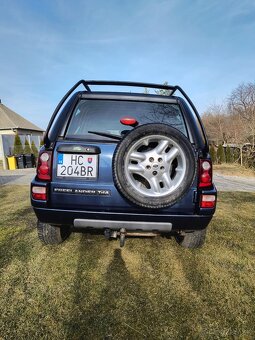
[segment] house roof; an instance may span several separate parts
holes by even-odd
[[[32,123],[13,111],[0,102],[0,130],[17,129],[21,129],[37,131],[42,132],[44,131]]]

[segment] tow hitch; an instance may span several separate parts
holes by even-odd
[[[120,247],[123,247],[125,243],[126,230],[125,228],[121,228],[119,231],[107,229],[105,229],[104,234],[105,238],[109,240],[112,238],[117,239],[118,235],[120,239]]]
[[[120,242],[120,247],[123,247],[125,243],[125,240],[126,236],[141,237],[155,237],[160,235],[160,233],[158,232],[147,232],[131,231],[127,232],[125,228],[122,228],[118,231],[109,229],[105,229],[104,234],[105,238],[108,240],[113,239],[117,239],[119,236]]]

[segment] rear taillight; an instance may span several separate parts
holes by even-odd
[[[200,204],[200,208],[214,208],[216,203],[216,196],[214,195],[201,195]]]
[[[201,188],[210,187],[212,184],[212,165],[211,160],[200,159],[199,162],[199,188]]]
[[[31,191],[32,195],[32,198],[36,200],[47,200],[47,189],[46,187],[34,186],[33,186]]]
[[[49,181],[51,180],[52,166],[52,152],[50,151],[41,151],[38,158],[37,173],[37,174],[38,179]]]

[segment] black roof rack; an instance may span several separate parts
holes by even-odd
[[[44,141],[47,145],[50,142],[48,138],[48,133],[51,126],[54,120],[62,106],[67,99],[72,93],[73,91],[81,85],[83,85],[88,92],[92,92],[90,86],[91,85],[121,86],[151,88],[169,90],[169,96],[174,95],[176,91],[179,91],[187,101],[195,114],[201,126],[206,143],[207,139],[205,132],[201,119],[193,103],[189,97],[181,87],[177,85],[156,84],[154,83],[131,82],[127,81],[116,81],[94,80],[86,80],[82,79],[75,84],[65,95],[59,103],[54,112],[51,118],[45,133]]]
[[[118,86],[137,87],[149,88],[162,89],[170,90],[174,91],[175,87],[175,86],[159,84],[147,83],[136,82],[120,81],[112,81],[94,80],[86,80],[85,83],[89,88],[89,85],[101,85]]]

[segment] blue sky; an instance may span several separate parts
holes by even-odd
[[[234,1],[198,0],[82,0],[77,1],[57,0],[0,0],[1,19],[0,24],[0,97],[3,103],[44,129],[54,109],[60,99],[75,82],[82,78],[93,79],[141,81],[175,84],[180,84],[190,96],[202,114],[211,104],[220,103],[236,87],[242,82],[255,81],[255,1],[251,0]]]

